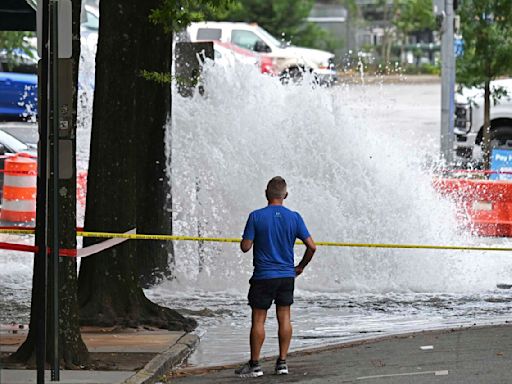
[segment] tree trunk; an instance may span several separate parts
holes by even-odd
[[[136,223],[138,232],[146,234],[172,234],[172,202],[169,180],[166,173],[166,161],[165,126],[170,115],[171,103],[170,85],[147,80],[141,76],[137,76],[135,84],[135,105],[134,109],[135,129],[138,134],[137,139],[137,211]],[[144,70],[163,73],[170,72],[171,62],[171,35],[165,33],[162,26],[149,22],[149,16],[152,9],[158,8],[161,4],[161,0],[146,0],[138,5],[139,25],[139,36],[152,36],[136,47],[135,63],[137,72]],[[154,284],[163,277],[170,276],[169,257],[173,253],[172,242],[153,241],[149,240],[136,242],[138,268],[142,286],[147,287]]]
[[[392,41],[392,33],[391,27],[384,27],[384,30],[382,38],[381,49],[381,55],[383,62],[385,66],[389,66],[390,64],[391,55]]]
[[[407,63],[407,59],[405,56],[405,47],[407,40],[407,34],[404,32],[402,32],[400,50],[400,56],[399,60],[401,65],[405,64],[409,64]]]
[[[77,268],[76,259],[68,257],[60,257],[58,267],[59,295],[59,311],[58,315],[59,327],[58,343],[59,359],[62,365],[67,368],[85,364],[89,358],[88,351],[81,337],[78,314],[79,315],[77,295]],[[60,242],[59,247],[66,249],[76,249],[76,180],[75,149],[76,143],[74,139],[76,137],[78,66],[80,54],[80,20],[81,0],[73,0],[72,5],[73,18],[72,72],[73,83],[71,115],[71,122],[69,135],[72,139],[72,164],[73,173],[70,179],[59,180],[59,203],[60,219],[59,224]],[[35,295],[33,290],[32,296],[30,326],[26,341],[21,345],[17,352],[12,355],[12,359],[19,361],[32,361],[35,353],[37,312],[35,308],[41,295]],[[44,278],[40,275],[41,269],[37,267],[41,261],[37,259],[42,255],[37,255],[34,261],[33,287],[38,287],[38,279]],[[46,350],[47,361],[52,356],[53,346],[51,337],[47,337]],[[52,321],[48,320],[46,326],[46,334],[51,335]],[[49,313],[51,299],[47,300],[48,306],[47,313]]]
[[[95,95],[94,99],[85,224],[87,230],[114,232],[123,232],[135,227],[137,223],[137,199],[153,199],[155,196],[137,196],[137,173],[141,138],[147,134],[143,118],[149,118],[152,112],[136,117],[137,111],[136,92],[140,74],[135,58],[140,44],[147,44],[155,37],[141,34],[142,23],[148,23],[146,15],[141,15],[141,7],[145,10],[144,0],[129,2],[119,1],[100,2],[100,24],[96,63]],[[79,278],[79,298],[82,324],[108,326],[118,325],[127,326],[149,325],[174,330],[192,330],[196,325],[194,320],[185,318],[170,309],[157,306],[146,298],[139,284],[139,273],[137,267],[137,243],[125,242],[119,245],[82,260]],[[159,60],[156,52],[149,54],[154,60]],[[85,239],[83,244],[87,245],[97,241]],[[142,152],[141,156],[151,154]]]
[[[390,58],[392,39],[391,40],[392,26],[391,20],[392,16],[392,8],[385,0],[381,0],[378,5],[383,7],[383,20],[384,24],[383,29],[382,46],[381,57],[384,63],[385,67],[390,65]]]
[[[484,114],[483,137],[483,141],[481,146],[483,151],[484,169],[486,170],[490,169],[491,142],[490,133],[491,124],[490,123],[490,104],[491,100],[490,93],[490,80],[486,80],[484,86]]]

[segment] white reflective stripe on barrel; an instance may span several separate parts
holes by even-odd
[[[34,200],[9,200],[3,199],[2,209],[7,211],[24,212],[35,212],[36,208],[36,201]]]
[[[8,186],[17,187],[36,187],[37,180],[37,176],[35,175],[26,175],[22,176],[5,174],[4,179],[4,185]]]

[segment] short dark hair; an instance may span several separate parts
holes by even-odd
[[[285,199],[287,192],[287,185],[285,179],[279,176],[274,177],[268,182],[266,192],[268,199]]]

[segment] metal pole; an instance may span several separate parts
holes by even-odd
[[[58,0],[51,0],[50,5],[50,84],[52,125],[49,137],[49,143],[51,152],[50,161],[50,171],[51,191],[50,200],[52,208],[51,213],[51,230],[52,273],[53,277],[52,286],[52,323],[53,350],[51,376],[52,381],[60,381],[59,360],[59,283],[58,279],[59,265],[59,223],[58,219],[59,209],[58,189],[59,171],[58,163],[59,153],[59,111],[58,86]]]
[[[445,0],[444,6],[445,17],[443,22],[441,51],[442,69],[441,119],[441,137],[440,146],[442,158],[450,165],[453,160],[453,144],[454,140],[453,133],[454,116],[455,110],[454,103],[455,81],[455,65],[454,42],[454,17],[453,0]]]
[[[49,33],[49,0],[43,0],[40,8],[41,16],[41,28],[37,39],[41,39],[41,59],[39,63],[39,76],[38,81],[39,95],[39,132],[38,155],[37,195],[36,206],[36,244],[38,248],[34,262],[37,285],[34,289],[35,300],[36,324],[36,350],[37,384],[45,384],[46,349],[47,281],[47,229],[46,218],[47,196],[47,171],[48,137],[49,116],[48,111],[48,91],[49,59],[48,55]]]

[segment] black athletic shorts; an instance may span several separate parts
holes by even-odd
[[[280,278],[257,280],[250,279],[250,287],[248,297],[249,305],[254,308],[263,309],[269,309],[274,301],[277,306],[288,306],[293,304],[294,282],[296,278],[290,277],[286,278]]]

